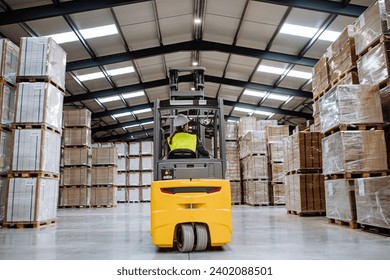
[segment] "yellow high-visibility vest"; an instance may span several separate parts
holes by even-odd
[[[180,132],[175,134],[172,140],[172,142],[170,145],[170,137],[168,137],[168,143],[171,150],[182,149],[188,149],[194,151],[192,152],[196,152],[197,136],[189,133],[184,132]]]

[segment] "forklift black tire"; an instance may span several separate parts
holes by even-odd
[[[207,249],[208,243],[208,233],[207,228],[205,224],[197,223],[195,223],[194,230],[195,231],[196,243],[194,249],[196,251],[203,251]]]
[[[192,224],[188,223],[184,223],[177,226],[176,238],[177,246],[178,250],[181,252],[188,252],[193,251],[195,238],[194,231]]]

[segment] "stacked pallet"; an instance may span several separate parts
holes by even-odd
[[[349,86],[337,86],[320,99],[321,131],[326,137],[322,140],[323,154],[323,172],[325,176],[326,202],[326,213],[328,221],[347,224],[353,228],[357,227],[357,223],[354,182],[355,178],[363,178],[377,176],[383,176],[387,174],[387,163],[386,148],[383,127],[383,119],[378,85],[351,85]]]
[[[4,218],[7,193],[7,175],[10,169],[11,151],[11,143],[12,137],[11,130],[11,126],[14,120],[14,109],[16,86],[16,77],[19,49],[20,48],[7,39],[0,39],[0,46],[1,51],[0,58],[0,225]]]
[[[150,189],[151,183],[153,179],[153,166],[154,162],[153,155],[153,141],[144,141],[142,142],[133,142],[129,143],[129,196],[130,202],[150,202]]]
[[[259,131],[257,128],[257,120],[253,117],[240,118],[239,125],[239,155],[241,163],[243,196],[243,202],[248,205],[257,206],[264,205],[262,206],[271,205],[271,198],[269,190],[268,158],[267,152],[268,154],[265,131]]]
[[[112,144],[117,150],[117,156],[118,154],[117,163],[118,167],[117,168],[117,173],[115,181],[115,185],[117,186],[117,202],[125,203],[129,201],[128,196],[128,166],[129,162],[128,149],[128,144],[125,142],[117,142]],[[104,145],[102,142],[102,146],[109,145],[111,145],[109,143],[105,143]]]
[[[87,109],[80,109],[70,108],[65,110],[64,111],[64,122],[63,153],[63,158],[62,163],[64,167],[62,171],[62,175],[60,191],[59,207],[86,207],[90,206],[91,180],[92,157],[91,142],[91,112]]]
[[[225,122],[225,136],[226,142],[225,140],[226,150],[226,168],[225,179],[230,180],[231,192],[231,198],[232,204],[238,204],[242,203],[242,190],[241,183],[240,162],[239,158],[238,137],[238,127],[237,123],[231,123]]]
[[[266,138],[268,149],[269,167],[270,179],[270,186],[271,200],[274,205],[285,205],[285,177],[284,166],[283,139],[289,136],[289,127],[285,125],[279,125],[266,125]]]
[[[348,25],[341,33],[339,37],[329,46],[326,52],[317,63],[313,69],[313,107],[314,127],[314,131],[320,131],[320,120],[319,99],[334,86],[341,85],[351,85],[359,83],[357,71],[357,60],[358,58],[355,51],[355,39],[354,35],[355,33],[353,25]]]
[[[117,162],[118,158],[117,151],[116,147],[110,147],[112,146],[104,147],[92,147],[92,159],[91,182],[91,192],[90,203],[91,207],[117,207],[117,188],[115,184],[117,173]]]
[[[12,144],[11,169],[8,175],[8,183],[5,215],[3,225],[20,227],[29,226],[36,227],[56,223],[59,184],[62,126],[62,115],[65,86],[65,74],[66,54],[61,47],[49,38],[21,38],[18,68],[15,118],[12,128]]]
[[[321,215],[325,213],[325,202],[324,179],[322,172],[322,150],[321,143],[322,137],[319,132],[303,131],[296,129],[293,134],[284,139],[284,169],[286,173],[286,208],[288,213],[302,216],[309,215]]]

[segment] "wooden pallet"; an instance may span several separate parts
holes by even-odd
[[[386,171],[368,171],[364,172],[347,172],[339,174],[328,174],[324,175],[324,179],[327,180],[347,179],[354,179],[363,178],[378,177],[387,176],[388,172]]]
[[[49,220],[38,222],[3,222],[2,227],[7,228],[39,228],[48,226],[53,225],[54,225],[58,222],[54,219],[53,220]]]
[[[14,84],[7,80],[2,77],[0,77],[0,84],[6,85],[14,89],[16,89],[16,84]]]
[[[370,225],[361,224],[361,226],[362,230],[368,232],[383,235],[389,237],[390,237],[390,228],[386,228]]]
[[[358,59],[360,59],[362,57],[378,45],[383,42],[390,40],[390,34],[386,34],[382,33],[382,35],[377,38],[377,39],[370,43],[367,47],[362,50],[360,54],[357,55]]]
[[[44,171],[12,171],[7,174],[8,179],[9,178],[48,178],[59,179],[60,175],[59,174],[43,172]]]
[[[332,88],[338,85],[338,83],[344,79],[348,74],[353,73],[351,72],[357,73],[357,66],[355,65],[345,71],[337,75],[338,76],[334,78],[330,81],[331,87]],[[357,57],[355,57],[355,62],[357,59]]]
[[[288,175],[301,174],[322,174],[322,169],[311,169],[307,168],[309,169],[300,169],[288,171],[286,174]]]
[[[115,208],[118,206],[114,204],[110,204],[104,205],[106,204],[103,204],[99,205],[90,205],[91,208]]]
[[[255,207],[270,206],[273,204],[271,202],[265,203],[250,203],[246,202],[243,204]]]
[[[62,131],[58,130],[58,129],[46,124],[40,123],[13,123],[12,125],[12,129],[37,129],[48,130],[57,133],[57,134],[62,135]]]
[[[90,205],[59,205],[58,208],[68,208],[72,209],[79,208],[90,208]]]
[[[36,83],[40,82],[49,83],[55,87],[63,93],[65,93],[65,89],[52,80],[49,76],[17,76],[16,78],[16,82],[19,83],[27,82],[30,83]]]
[[[334,127],[324,132],[324,136],[328,136],[336,133],[342,131],[358,131],[377,130],[384,130],[385,126],[384,124],[341,124],[339,125]]]
[[[360,224],[359,224],[355,221],[345,221],[329,218],[328,219],[328,223],[332,224],[336,224],[340,226],[347,226],[352,229],[356,229],[360,228]]]
[[[292,215],[296,215],[301,217],[308,216],[324,216],[326,215],[326,211],[301,211],[291,210],[287,210],[287,213]]]
[[[323,90],[314,96],[313,97],[313,101],[316,102],[329,91],[332,87],[330,83],[329,83],[327,87]]]

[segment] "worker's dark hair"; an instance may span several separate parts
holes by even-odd
[[[175,131],[174,131],[170,137],[169,142],[170,146],[172,144],[172,140],[173,138],[177,133],[184,132],[184,127],[185,125],[181,126],[177,126]]]

